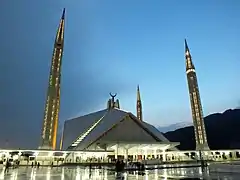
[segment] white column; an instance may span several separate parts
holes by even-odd
[[[74,157],[75,159],[74,152],[72,152],[72,153],[72,158],[71,162],[74,163]]]
[[[54,163],[54,158],[53,154],[54,156],[53,152],[48,152],[48,158],[50,159],[50,163]]]
[[[129,149],[125,148],[125,152],[124,157],[125,160],[128,160],[128,150]]]
[[[148,155],[147,149],[144,149],[144,152],[145,160],[147,160],[147,153]]]
[[[21,151],[19,151],[18,156],[18,161],[21,161],[21,153],[22,155]]]
[[[202,151],[202,156],[204,160],[208,160],[209,158],[209,153],[212,153],[208,151]]]
[[[115,159],[117,159],[118,155],[118,148],[119,148],[117,143],[116,148],[116,149],[114,153],[115,153]]]
[[[35,162],[34,163],[36,162],[38,158],[37,159],[39,152],[35,152],[34,154],[35,158]]]
[[[165,150],[162,150],[163,162],[167,161],[166,160],[166,154]]]
[[[154,159],[158,158],[157,157],[157,151],[158,150],[154,149]]]

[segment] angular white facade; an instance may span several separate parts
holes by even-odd
[[[180,143],[172,143],[167,140],[155,127],[145,122],[138,120],[136,116],[129,112],[128,112],[116,108],[112,109],[107,109],[93,113],[77,118],[71,120],[65,121],[64,127],[63,140],[63,150],[95,150],[99,149],[106,150],[111,150],[116,144],[120,144],[124,145],[128,144],[141,145],[153,144],[159,148],[169,147],[166,149],[173,148]]]

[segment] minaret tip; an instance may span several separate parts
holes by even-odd
[[[62,18],[60,18],[64,20],[65,18],[65,8],[63,9]]]
[[[141,101],[140,94],[140,89],[138,84],[137,86],[137,101]]]
[[[189,50],[186,38],[185,38],[184,42],[185,40],[185,51]]]

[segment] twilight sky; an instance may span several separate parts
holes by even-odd
[[[0,19],[1,23],[0,34],[0,81],[1,85],[0,96],[0,146],[14,147],[36,147],[39,142],[41,126],[42,122],[54,39],[63,8],[66,8],[65,42],[62,71],[62,77],[60,125],[64,120],[104,108],[109,97],[109,92],[117,92],[121,107],[125,110],[135,112],[136,102],[136,86],[140,85],[144,111],[144,119],[152,124],[160,126],[185,121],[191,121],[191,116],[188,92],[185,71],[184,46],[184,38],[187,38],[189,46],[197,72],[204,113],[206,115],[238,106],[240,95],[239,73],[240,61],[240,0],[204,0],[200,1],[184,0],[123,0],[119,1],[109,0],[43,0],[39,1],[23,0],[0,1]]]

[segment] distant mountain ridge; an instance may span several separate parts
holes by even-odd
[[[177,129],[189,126],[191,126],[194,124],[191,122],[180,122],[178,123],[172,124],[168,126],[162,126],[158,127],[158,130],[161,132],[165,133],[171,131],[173,131]]]
[[[229,109],[222,113],[216,113],[206,116],[204,119],[207,134],[208,142],[210,149],[240,149],[240,129],[239,131],[240,123],[240,109]],[[188,150],[195,149],[195,143],[194,130],[193,126],[188,126],[190,127],[182,127],[178,129],[164,133],[165,136],[171,141],[176,142],[180,142],[180,145],[177,147],[182,150]]]

